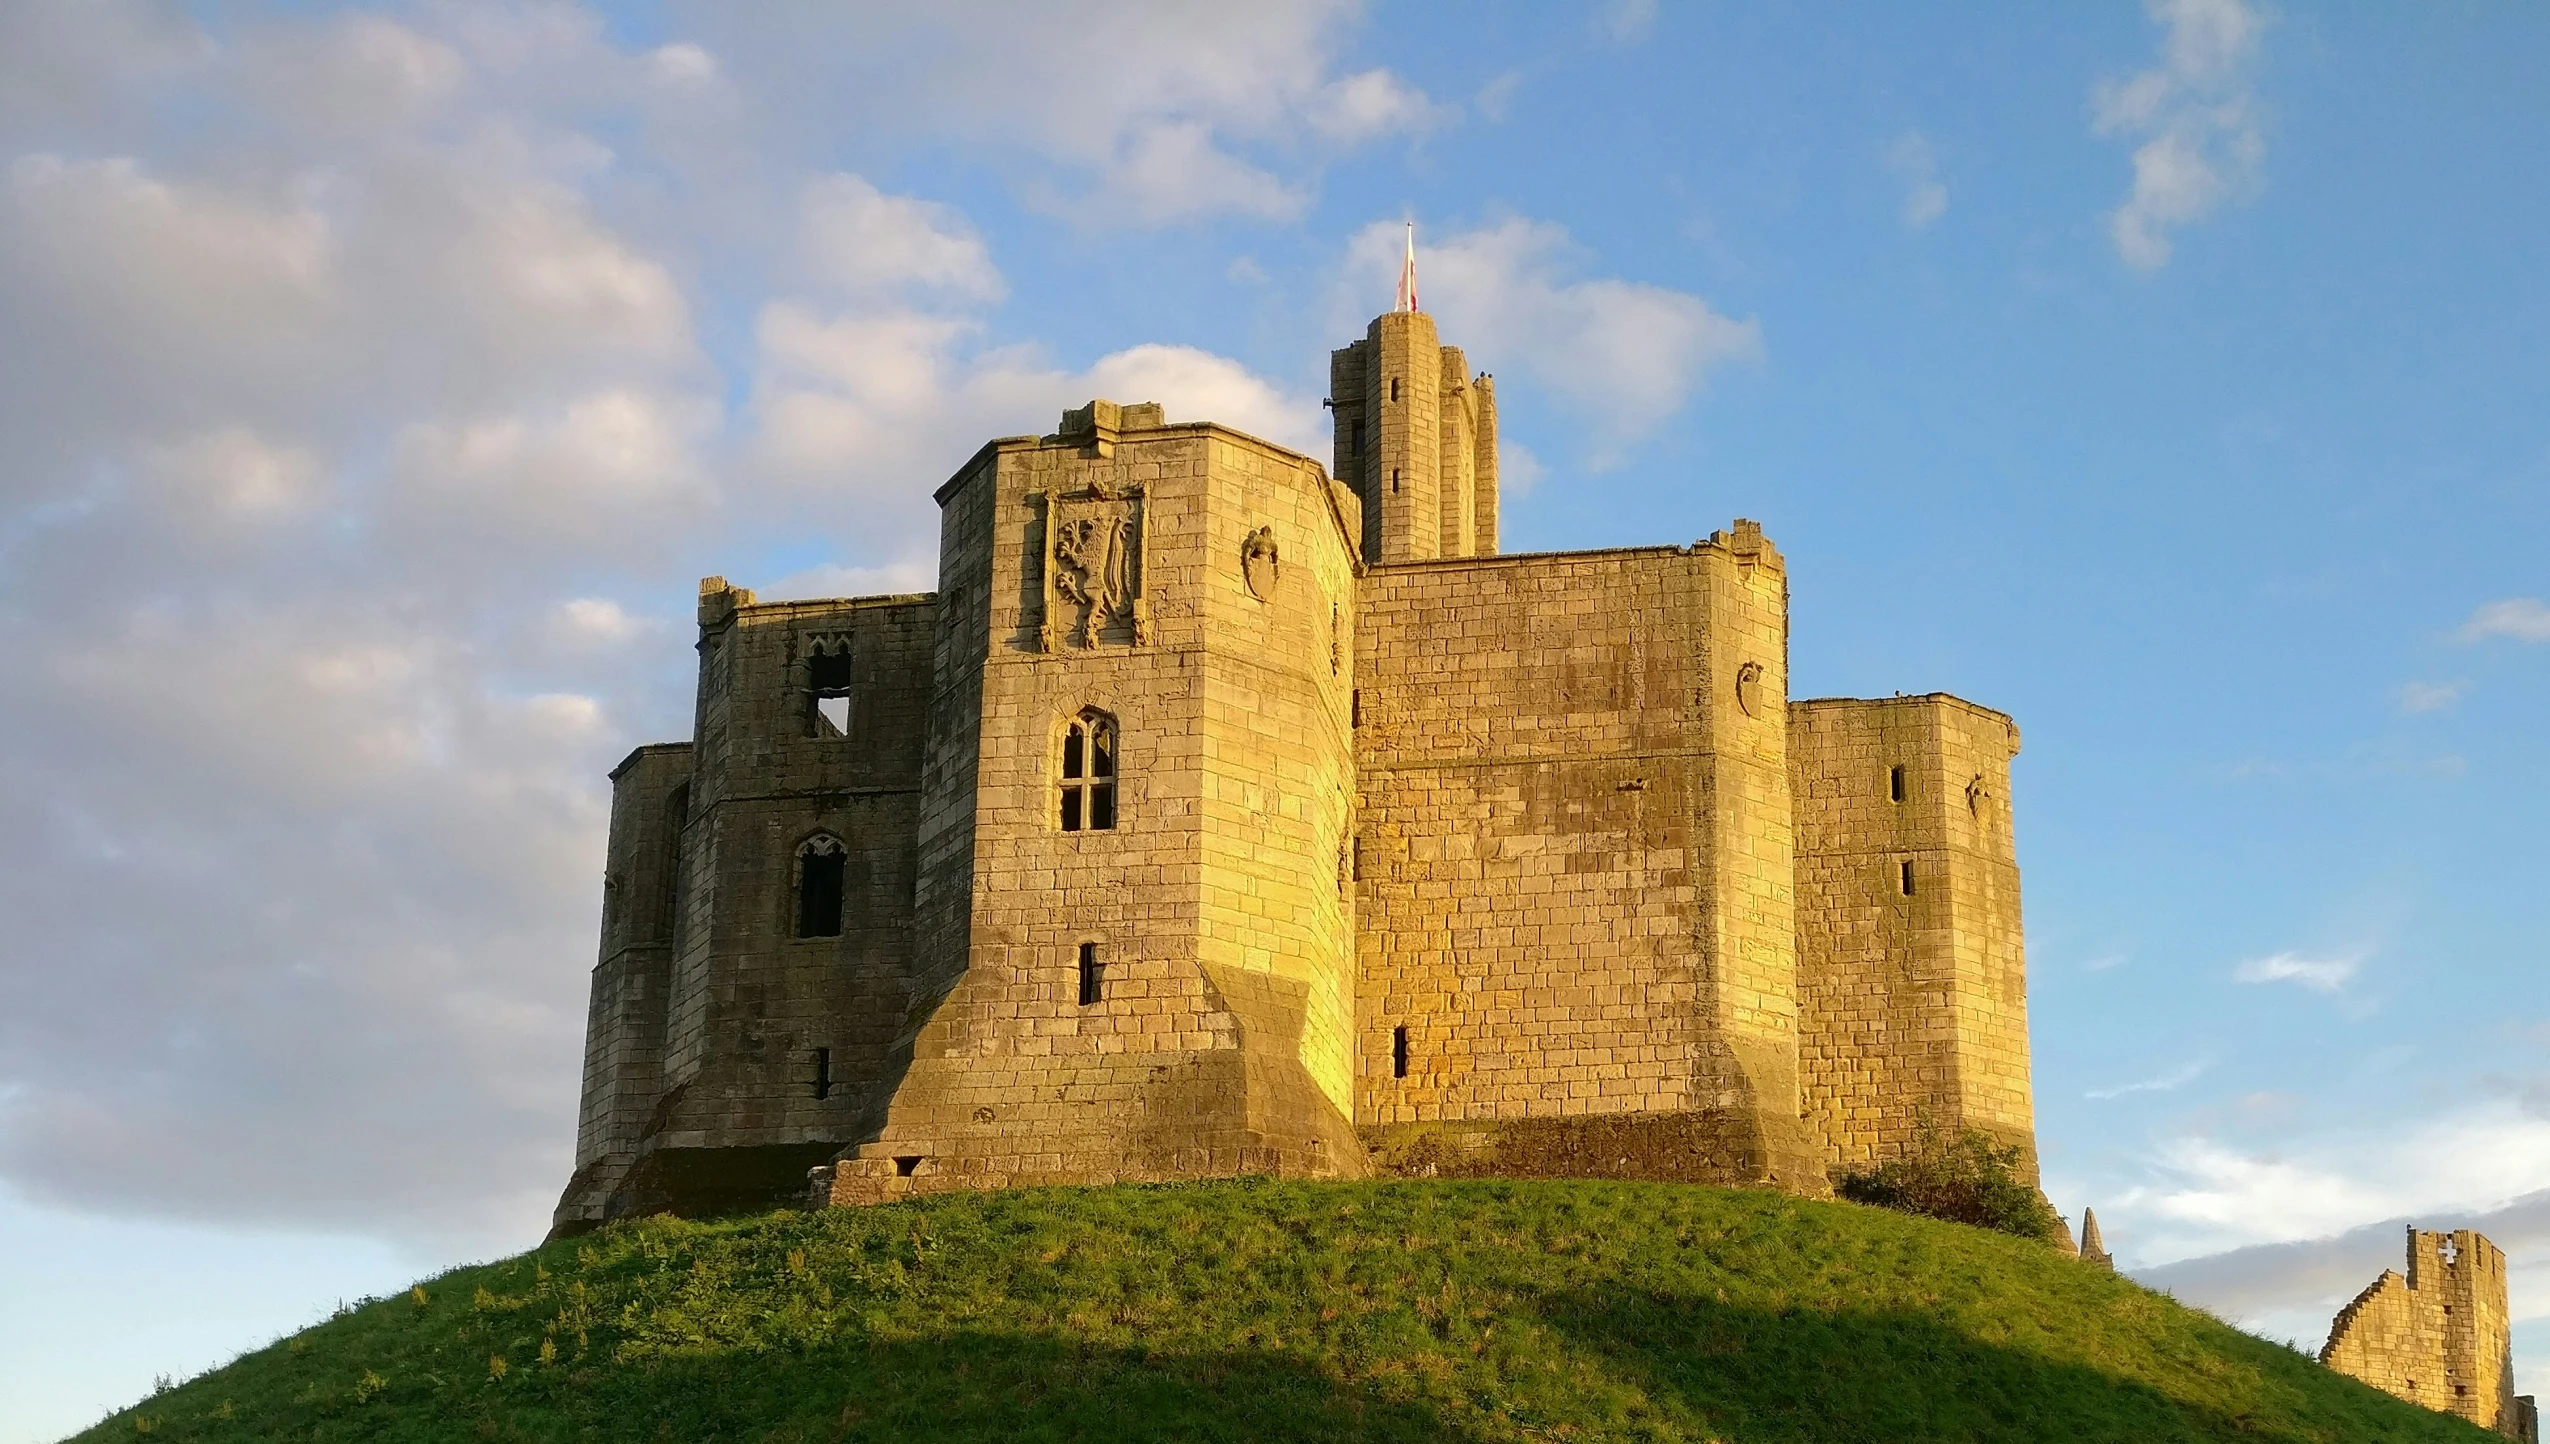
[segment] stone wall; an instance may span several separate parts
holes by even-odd
[[[1823,1174],[1798,1126],[1787,788],[1780,704],[1785,672],[1785,580],[1776,554],[1749,526],[1696,546],[1375,566],[1365,577],[1357,665],[1359,987],[1356,1118],[1393,1167],[1763,1179],[1816,1189]],[[1599,1149],[1546,1126],[1549,1120],[1605,1118]]]
[[[2538,1426],[2531,1399],[2513,1394],[2504,1254],[2482,1235],[2470,1230],[2441,1233],[2408,1229],[2406,1276],[2387,1270],[2338,1314],[2320,1357],[2323,1364],[2411,1402],[2458,1416],[2512,1438],[2537,1440]]]
[[[1975,1125],[2027,1148],[2034,1169],[2023,944],[2009,806],[2009,764],[2019,739],[2008,717],[1940,693],[1911,698],[1801,700],[1789,709],[1789,758],[1798,818],[1797,899],[1803,1086],[1834,1166],[1860,1166],[1896,1157],[1924,1119],[1946,1130]]]
[[[881,1133],[835,1166],[829,1196],[845,1203],[950,1187],[1265,1171],[1360,1174],[1362,1161],[1349,1126],[1351,916],[1338,873],[1349,829],[1352,545],[1323,471],[1303,458],[1214,426],[1165,426],[1156,407],[1103,408],[1044,440],[999,443],[993,461],[942,500],[986,531],[990,597],[973,802],[968,957],[962,978],[922,1031]],[[1067,830],[1059,823],[1057,760],[1074,719],[1096,713],[1113,722],[1121,745],[1112,827]],[[1114,595],[1067,559],[1057,540],[1088,517],[1121,526],[1127,562]],[[1082,949],[1101,970],[1095,997],[1082,1001]]]
[[[802,1186],[803,1170],[876,1127],[898,1063],[894,1041],[910,1007],[921,763],[928,726],[935,600],[927,596],[765,604],[712,578],[701,595],[697,747],[638,753],[615,788],[613,871],[627,878],[605,944],[626,943],[596,970],[592,1004],[604,1027],[595,1127],[580,1140],[580,1178],[559,1207],[561,1228],[657,1206],[696,1211],[763,1201]],[[797,887],[808,848],[840,856],[842,907],[836,933],[800,937]],[[846,658],[847,693],[825,717],[812,690],[818,655]],[[679,796],[678,842],[664,819]]]

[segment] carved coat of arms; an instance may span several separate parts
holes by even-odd
[[[1040,646],[1050,653],[1065,636],[1078,646],[1093,648],[1115,641],[1148,642],[1148,615],[1142,599],[1142,494],[1137,488],[1121,492],[1097,484],[1077,495],[1047,494],[1045,614],[1040,629]]]

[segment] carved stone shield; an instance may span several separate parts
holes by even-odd
[[[1252,595],[1262,601],[1272,601],[1280,576],[1280,560],[1277,546],[1270,526],[1260,526],[1247,537],[1242,550],[1242,566],[1244,579]]]

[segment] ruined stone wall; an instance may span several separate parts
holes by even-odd
[[[2034,1167],[2023,945],[2007,780],[2018,733],[2005,716],[1942,694],[1908,698],[1803,700],[1790,705],[1789,754],[1798,826],[1797,891],[1802,1088],[1835,1165],[1863,1165],[1897,1156],[1924,1116],[1947,1130],[1974,1124],[2027,1147]]]
[[[1385,1150],[1436,1168],[1771,1178],[1817,1187],[1821,1166],[1798,1132],[1785,729],[1785,587],[1777,556],[1750,527],[1697,546],[1437,562],[1375,568],[1365,577],[1358,654],[1358,1120]],[[1554,1132],[1539,1121],[1596,1118],[1600,1129]]]
[[[2513,1394],[2504,1254],[2482,1235],[2468,1229],[2447,1234],[2411,1228],[2407,1238],[2407,1276],[2386,1270],[2338,1315],[2319,1358],[2328,1366],[2409,1401],[2454,1414],[2509,1437],[2530,1439],[2538,1435],[2530,1400]]]
[[[1216,427],[1162,425],[1157,408],[1098,405],[1041,442],[1000,443],[992,466],[945,500],[951,525],[978,494],[991,569],[972,837],[970,948],[965,974],[924,1028],[882,1134],[835,1167],[831,1197],[848,1202],[939,1188],[1239,1172],[1360,1172],[1346,1113],[1352,927],[1335,881],[1351,796],[1345,722],[1350,545],[1323,472],[1305,459]],[[1058,809],[1059,756],[1072,720],[1094,710],[1114,721],[1121,746],[1113,827],[1065,830]],[[1127,519],[1122,592],[1093,610],[1104,567],[1066,561],[1057,538],[1088,517]],[[1101,969],[1099,997],[1081,1001],[1079,953],[1088,946]]]

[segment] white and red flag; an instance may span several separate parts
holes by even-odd
[[[1408,223],[1406,251],[1399,277],[1396,310],[1414,313],[1420,309],[1413,239],[1413,221]]]

